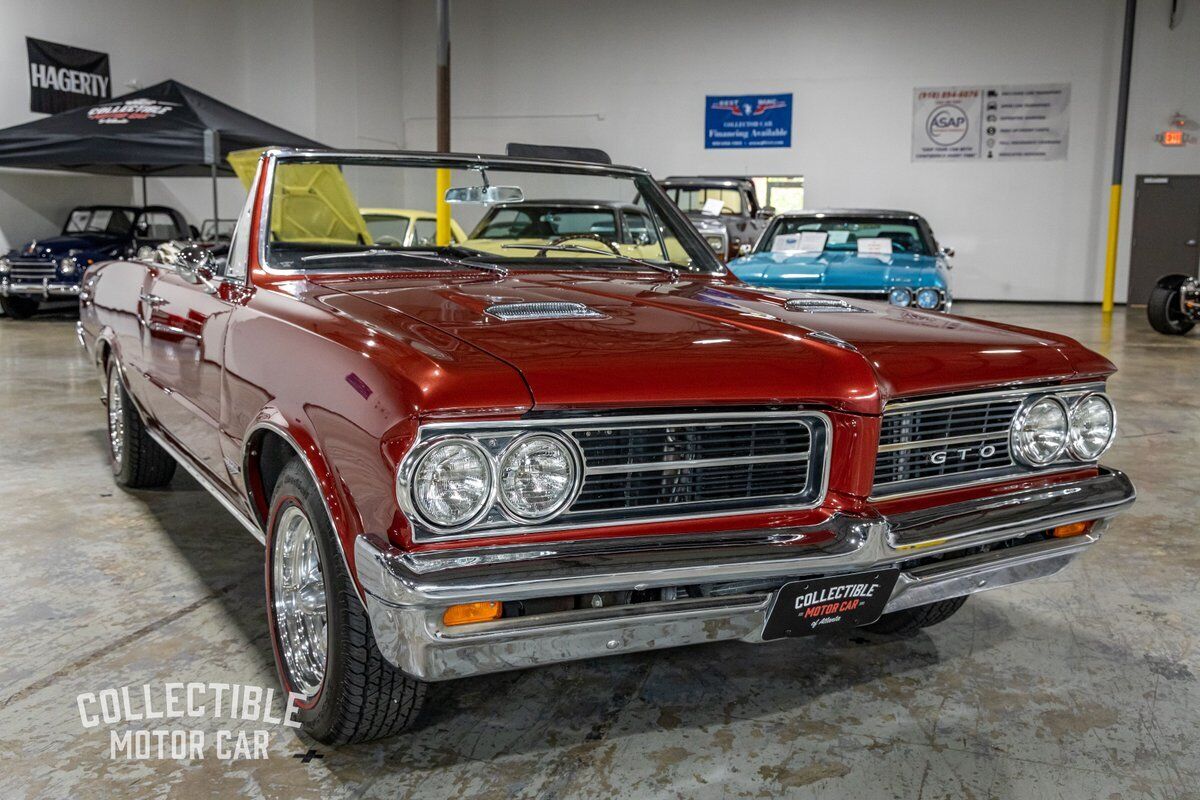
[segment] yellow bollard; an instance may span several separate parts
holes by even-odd
[[[436,170],[436,242],[439,247],[449,245],[451,241],[451,217],[449,205],[445,201],[445,193],[450,188],[451,180],[450,169],[440,168]]]

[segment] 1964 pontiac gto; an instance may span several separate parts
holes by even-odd
[[[1096,463],[1115,437],[1115,414],[1103,390],[1113,365],[1066,337],[869,302],[752,289],[731,276],[647,172],[635,168],[490,156],[269,150],[262,158],[221,272],[198,247],[164,246],[153,257],[96,264],[85,273],[79,336],[104,377],[112,471],[124,487],[161,487],[181,465],[265,544],[265,589],[280,681],[302,697],[300,719],[322,742],[360,741],[397,732],[415,721],[428,682],[576,659],[721,640],[756,642],[862,626],[885,632],[909,631],[946,619],[973,593],[1055,573],[1096,542],[1108,521],[1134,501],[1127,477]],[[358,208],[429,208],[437,191],[468,230],[493,206],[541,197],[604,203],[634,198],[652,219],[650,247],[633,256],[603,232],[578,232],[548,207],[516,237],[419,247],[373,241]]]

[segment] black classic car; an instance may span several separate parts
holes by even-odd
[[[760,206],[753,181],[748,177],[697,176],[687,177],[675,176],[661,180],[660,184],[667,194],[689,218],[718,256],[725,261],[738,256],[743,246],[752,246],[770,218],[774,215],[774,208]]]
[[[70,212],[59,236],[32,241],[0,258],[0,304],[8,317],[19,319],[30,317],[44,300],[77,296],[80,292],[80,282],[85,269],[94,262],[134,255],[141,246],[154,246],[170,240],[191,238],[198,233],[187,224],[180,211],[167,206],[134,207],[112,205],[79,206]]]

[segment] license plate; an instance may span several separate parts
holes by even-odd
[[[899,574],[898,568],[878,571],[790,582],[781,587],[769,612],[763,634],[765,640],[821,634],[869,624],[880,617],[891,595]]]

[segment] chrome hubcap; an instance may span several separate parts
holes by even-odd
[[[114,368],[110,375],[107,395],[108,407],[108,428],[110,448],[113,460],[119,467],[122,463],[125,427],[122,392],[117,372]]]
[[[289,506],[280,516],[273,542],[273,603],[281,653],[294,690],[307,696],[316,694],[322,683],[326,667],[327,649],[327,620],[326,595],[321,558],[312,524],[299,506]]]

